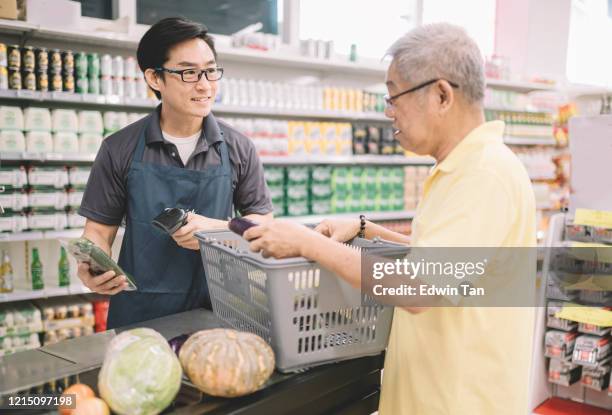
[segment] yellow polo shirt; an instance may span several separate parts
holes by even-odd
[[[386,358],[379,411],[383,415],[523,415],[528,413],[528,394],[535,312],[533,308],[437,307],[415,315],[396,307]],[[433,168],[424,185],[424,192],[413,223],[413,245],[427,247],[471,246],[476,247],[536,247],[536,223],[535,200],[528,174],[516,156],[503,142],[504,122],[492,121],[481,125],[469,133],[444,160]]]

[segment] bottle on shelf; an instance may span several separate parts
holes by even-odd
[[[64,247],[62,245],[61,250],[60,258],[58,266],[59,286],[61,287],[65,287],[70,285],[70,265],[68,261],[67,255]]]
[[[8,251],[4,250],[2,256],[2,263],[0,267],[0,292],[7,293],[14,291],[13,271]]]
[[[44,288],[43,273],[43,269],[41,261],[40,261],[38,248],[33,248],[32,253],[32,257],[33,257],[31,266],[32,288],[34,290],[40,290]]]

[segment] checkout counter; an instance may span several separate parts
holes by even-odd
[[[174,401],[162,414],[341,414],[371,414],[378,409],[381,373],[385,356],[381,355],[367,357],[316,367],[299,373],[283,374],[275,372],[260,391],[238,398],[217,398],[203,394],[184,377],[179,392]],[[137,327],[148,327],[156,330],[167,339],[186,333],[227,326],[207,310],[198,309],[157,319],[118,329],[68,340],[34,350],[22,352],[0,358],[0,397],[39,388],[51,381],[68,378],[75,379],[90,386],[97,392],[97,376],[104,359],[106,348],[114,336],[122,331]],[[23,410],[3,410],[1,414],[36,414],[55,413],[55,411]]]

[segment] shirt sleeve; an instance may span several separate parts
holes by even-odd
[[[126,203],[126,182],[121,170],[111,156],[109,147],[107,142],[103,141],[102,145],[97,155],[90,174],[84,194],[82,202],[78,212],[80,215],[97,222],[108,225],[120,225],[125,213]]]
[[[235,188],[233,198],[234,205],[241,215],[256,214],[267,214],[273,211],[269,190],[265,181],[263,165],[257,154],[255,147],[249,139],[247,143],[245,158],[241,162],[238,177],[238,181]]]

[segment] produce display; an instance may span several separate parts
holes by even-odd
[[[254,334],[227,329],[213,329],[196,332],[188,339],[180,350],[179,357],[182,365],[189,378],[201,391],[213,396],[228,397],[236,397],[251,393],[259,389],[268,379],[274,370],[275,364],[274,354],[270,346],[260,337]]]
[[[164,337],[154,330],[147,328],[139,328],[123,332],[112,340],[107,350],[102,368],[99,375],[98,386],[101,396],[114,412],[123,415],[152,415],[161,413],[173,400],[180,388],[182,373],[181,364]]]

